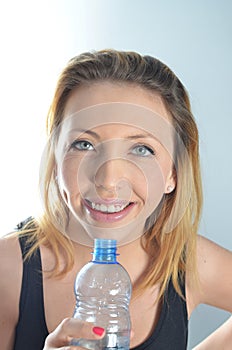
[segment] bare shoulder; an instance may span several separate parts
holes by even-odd
[[[190,280],[187,283],[189,303],[193,305],[189,309],[196,307],[198,304],[202,303],[210,305],[232,312],[232,301],[231,297],[232,293],[232,252],[229,250],[204,237],[199,235],[197,242],[197,264],[199,279],[199,285],[194,287]],[[191,279],[191,274],[187,277]]]
[[[225,248],[210,240],[204,237],[199,235],[198,237],[197,250],[197,258],[199,278],[204,288],[205,282],[216,284],[222,280],[226,290],[226,288],[232,288],[232,273],[231,275],[232,267],[232,253],[229,249]],[[219,287],[223,290],[223,286]]]
[[[212,258],[216,257],[217,259],[218,254],[220,256],[222,255],[228,257],[226,258],[231,258],[231,251],[225,247],[223,247],[221,246],[209,239],[200,235],[198,235],[197,242],[197,248],[198,258],[202,259],[201,258],[203,257],[206,258]]]
[[[0,287],[0,300],[5,301],[0,303],[0,333],[1,343],[3,342],[3,347],[8,349],[13,340],[13,336],[15,327],[17,323],[18,317],[18,310],[21,286],[22,274],[22,259],[21,252],[17,235],[8,235],[0,239],[0,278],[1,282]]]
[[[21,266],[21,271],[22,269],[22,260],[21,251],[18,239],[18,236],[15,234],[10,234],[1,238],[0,239],[0,270],[1,276],[5,275],[6,279],[7,277],[11,280],[12,276],[7,276],[10,271],[15,275],[19,276],[20,270],[20,264]],[[16,266],[18,266],[17,270]]]

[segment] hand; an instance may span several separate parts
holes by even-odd
[[[46,339],[45,344],[43,350],[53,350],[57,349],[62,350],[80,349],[80,347],[72,346],[71,347],[70,342],[74,339],[82,338],[87,339],[93,339],[97,340],[102,338],[105,333],[104,329],[100,327],[96,327],[90,323],[81,321],[77,319],[71,318],[64,319],[52,333],[50,333]]]

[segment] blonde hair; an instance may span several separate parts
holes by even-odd
[[[121,52],[114,50],[103,50],[101,51],[84,53],[71,59],[59,78],[52,104],[47,117],[47,126],[48,136],[52,135],[53,131],[61,124],[64,116],[64,109],[71,92],[79,86],[93,82],[105,81],[130,83],[138,85],[161,96],[164,104],[171,116],[174,128],[186,150],[191,171],[191,177],[186,167],[187,161],[177,147],[175,156],[176,176],[177,186],[173,192],[164,196],[159,212],[154,224],[147,231],[144,236],[144,248],[149,254],[151,260],[148,270],[135,288],[139,291],[156,284],[160,284],[160,291],[159,298],[163,295],[170,278],[177,292],[181,295],[180,277],[184,277],[187,268],[191,269],[196,277],[196,240],[202,204],[201,175],[200,177],[198,131],[191,111],[189,99],[186,90],[180,81],[167,66],[155,58],[148,56],[143,56],[134,52]],[[55,164],[53,140],[49,140],[47,151],[45,155],[46,169],[41,175],[41,184],[43,188],[44,211],[43,216],[34,220],[34,228],[29,226],[30,240],[34,241],[30,254],[41,244],[48,244],[56,257],[56,264],[52,276],[61,276],[72,268],[74,261],[73,248],[71,240],[57,229],[54,224],[55,220],[66,220],[67,214],[67,209],[64,205],[56,185],[54,171]],[[176,224],[171,229],[169,233],[165,232],[166,224],[174,214],[175,208],[181,203],[188,191],[189,201],[185,206],[183,214]],[[60,269],[60,252],[65,256],[66,265]]]

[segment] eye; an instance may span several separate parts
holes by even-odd
[[[148,156],[153,155],[155,154],[154,150],[149,147],[145,145],[139,145],[135,146],[132,150],[132,154],[143,157],[147,157]]]
[[[82,151],[90,151],[94,150],[94,148],[92,144],[89,141],[85,140],[76,140],[71,144],[70,149],[72,149]]]

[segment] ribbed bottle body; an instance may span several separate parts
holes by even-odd
[[[96,255],[93,260],[83,267],[77,276],[75,283],[76,306],[74,313],[74,317],[84,321],[91,322],[95,325],[105,328],[106,334],[102,340],[88,340],[82,339],[76,340],[73,344],[91,349],[99,350],[108,349],[115,349],[128,350],[130,341],[130,332],[131,326],[130,322],[129,305],[131,294],[131,283],[130,278],[127,272],[116,260],[108,259],[106,263],[105,261],[96,262]]]

